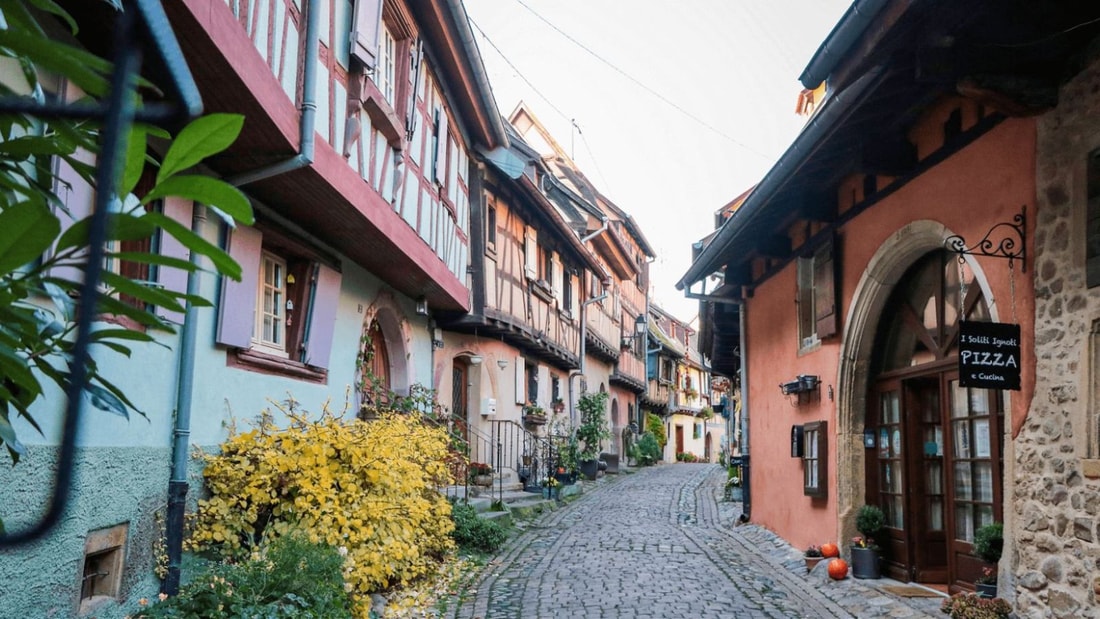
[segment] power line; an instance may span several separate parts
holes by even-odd
[[[654,89],[645,84],[598,54],[587,46],[564,31],[537,12],[522,0],[515,0],[522,6],[551,28],[592,56],[663,102],[697,123],[734,144],[770,163],[774,159],[731,136],[672,101]]]
[[[564,119],[573,123],[573,119],[559,108],[547,97],[529,80],[523,74],[488,36],[480,26],[474,21],[472,17],[467,16],[469,22],[481,35],[485,40],[520,78],[526,84],[558,114]]]
[[[526,84],[554,111],[564,119],[568,121],[580,136],[583,144],[605,188],[610,192],[610,187],[600,167],[596,157],[584,134],[575,119],[566,114],[559,108],[530,81],[489,37],[479,25],[468,15],[468,21],[481,35],[484,39],[525,84]],[[574,153],[570,153],[571,158]]]

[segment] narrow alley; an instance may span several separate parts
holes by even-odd
[[[734,526],[741,504],[721,501],[725,470],[717,465],[669,464],[608,480],[578,501],[534,520],[486,569],[480,582],[467,591],[465,600],[451,616],[457,618],[500,619],[517,617],[636,618],[697,617],[939,617],[940,597],[900,598],[875,588],[892,581],[828,581],[824,563],[807,576],[799,553],[757,525]]]

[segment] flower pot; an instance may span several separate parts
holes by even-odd
[[[595,480],[597,477],[599,469],[599,461],[594,459],[590,460],[581,460],[579,464],[580,472],[587,480]]]
[[[490,473],[490,475],[474,475],[474,484],[480,486],[491,486],[493,482],[493,477]]]
[[[870,548],[865,548],[851,547],[852,577],[859,579],[880,579],[881,575],[878,552],[874,549]]]
[[[997,583],[976,583],[976,592],[980,597],[990,599],[997,597]]]
[[[824,560],[824,557],[804,557],[806,568],[807,573],[811,572],[817,564]]]

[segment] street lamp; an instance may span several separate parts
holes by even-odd
[[[622,349],[630,348],[636,339],[646,335],[648,328],[647,319],[645,314],[639,314],[634,321],[634,329],[633,333],[623,336],[622,343]]]

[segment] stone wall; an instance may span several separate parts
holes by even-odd
[[[1014,441],[1015,460],[1009,466],[1015,495],[1008,497],[1013,512],[1009,518],[1007,561],[1002,561],[1002,595],[1006,595],[1005,584],[1013,582],[1017,613],[1022,617],[1100,617],[1100,463],[1094,431],[1100,399],[1096,397],[1100,371],[1089,359],[1099,359],[1100,337],[1091,326],[1100,318],[1100,288],[1085,288],[1085,217],[1087,198],[1087,156],[1100,145],[1100,62],[1095,62],[1062,89],[1059,107],[1039,119],[1037,141],[1037,201],[1034,249],[1036,312],[1036,387],[1028,418]]]

